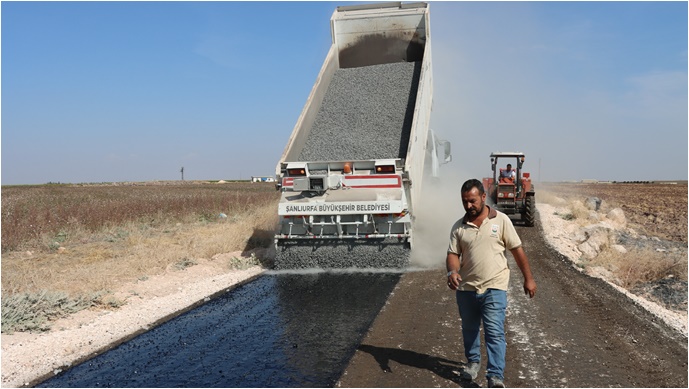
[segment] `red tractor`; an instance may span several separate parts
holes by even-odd
[[[523,222],[528,226],[534,226],[536,216],[535,195],[535,190],[530,177],[530,173],[522,172],[522,168],[525,158],[524,154],[519,152],[495,152],[491,154],[491,164],[493,173],[493,177],[483,178],[483,184],[487,194],[487,202],[496,209],[508,215],[520,215]],[[499,159],[503,161],[507,165],[497,169]],[[516,168],[512,168],[512,163],[515,163]]]

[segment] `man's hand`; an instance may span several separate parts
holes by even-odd
[[[520,245],[519,247],[510,250],[516,262],[524,277],[524,288],[525,294],[529,295],[532,299],[535,295],[537,287],[531,272],[529,263],[523,249]]]
[[[524,290],[526,295],[529,295],[530,298],[533,298],[535,295],[537,287],[535,282],[533,279],[529,279],[524,281]]]
[[[448,287],[452,290],[456,290],[462,280],[459,274],[457,274],[460,264],[459,255],[449,252],[448,251],[446,259],[446,268],[448,272],[452,272],[447,278],[447,283]]]
[[[448,287],[452,290],[456,290],[460,286],[459,285],[462,280],[460,275],[456,273],[452,273],[448,278]]]

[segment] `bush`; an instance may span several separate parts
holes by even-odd
[[[672,253],[661,253],[649,248],[631,250],[623,254],[611,249],[606,250],[600,253],[597,258],[592,261],[591,265],[602,266],[613,273],[619,281],[621,287],[627,289],[631,289],[639,284],[655,281],[669,277],[685,281],[687,280],[687,257]]]
[[[6,333],[11,333],[15,331],[48,331],[50,327],[49,321],[57,319],[90,307],[103,303],[112,306],[112,302],[101,301],[105,293],[97,293],[89,297],[82,296],[74,298],[63,292],[53,292],[45,290],[35,293],[20,293],[2,297],[2,307],[1,332]]]
[[[249,258],[238,257],[234,257],[229,260],[229,268],[233,270],[245,270],[250,268],[254,266],[260,265],[260,262],[253,252]]]
[[[182,258],[181,260],[176,263],[175,262],[175,267],[179,270],[183,270],[187,268],[198,264],[198,261],[197,261],[193,259],[186,258]]]

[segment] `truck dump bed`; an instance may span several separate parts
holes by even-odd
[[[283,192],[279,206],[280,230],[276,237],[277,250],[276,268],[318,267],[402,267],[408,262],[413,204],[419,198],[426,159],[432,94],[432,83],[428,5],[424,3],[383,3],[370,5],[338,7],[331,17],[332,44],[309,96],[276,167],[276,175]]]
[[[280,175],[287,162],[378,159],[382,158],[423,159],[428,129],[432,96],[432,81],[430,51],[430,35],[428,29],[428,7],[426,3],[385,3],[372,5],[337,7],[331,19],[332,44],[319,74],[276,169],[276,175]],[[406,170],[411,170],[411,160]]]

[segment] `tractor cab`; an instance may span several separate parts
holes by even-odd
[[[520,152],[495,152],[490,155],[491,161],[492,177],[483,178],[483,182],[489,204],[505,214],[512,215],[520,215],[527,225],[532,226],[535,221],[535,192],[531,180],[530,174],[522,170],[526,155]]]

